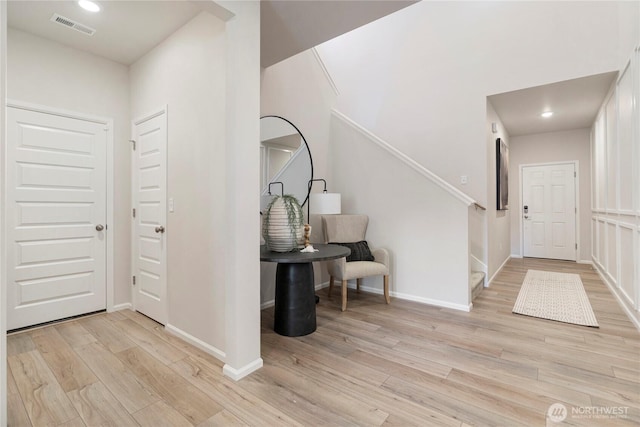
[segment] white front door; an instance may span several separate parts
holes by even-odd
[[[519,208],[523,219],[524,256],[528,257],[558,259],[575,261],[577,249],[576,240],[576,230],[575,165],[571,163],[523,167],[522,199],[524,204]]]
[[[99,310],[106,308],[106,171],[107,130],[105,124],[13,107],[7,107],[7,188],[6,199],[7,255],[7,328],[14,329]]]
[[[166,305],[167,295],[166,276],[167,232],[166,228],[167,212],[166,206],[167,168],[167,109],[133,122],[133,200],[134,214],[133,241],[134,301],[135,309],[162,324],[167,323],[167,310]]]

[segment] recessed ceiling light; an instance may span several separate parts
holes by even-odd
[[[90,12],[98,12],[101,10],[100,6],[96,3],[89,0],[78,0],[78,5],[82,8]]]
[[[541,117],[546,118],[547,118],[551,117],[554,113],[551,111],[546,111],[541,114]]]

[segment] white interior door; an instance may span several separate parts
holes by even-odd
[[[570,260],[575,261],[577,248],[576,241],[576,231],[575,164],[564,164],[523,167],[523,180],[522,185],[523,205],[520,210],[523,217],[524,257],[530,257]]]
[[[167,278],[166,253],[167,249],[166,230],[167,211],[166,207],[167,157],[167,113],[166,109],[154,115],[133,122],[134,159],[133,164],[134,232],[133,252],[134,284],[134,302],[136,310],[163,324],[167,323]]]
[[[106,159],[107,131],[105,124],[13,107],[7,107],[7,186],[6,203],[7,237],[7,329],[18,328],[99,310],[106,308]]]

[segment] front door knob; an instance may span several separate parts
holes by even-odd
[[[163,226],[159,226],[155,228],[155,232],[158,233],[164,233],[165,229]]]
[[[98,231],[100,231],[104,230],[104,226],[100,224],[96,225],[95,229]]]

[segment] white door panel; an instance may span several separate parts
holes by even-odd
[[[8,107],[7,112],[7,276],[8,330],[94,311],[106,308],[106,230],[98,231],[95,225],[106,223],[106,164],[107,134],[104,124],[18,108]]]
[[[166,225],[167,113],[163,111],[149,118],[135,121],[133,125],[133,137],[135,144],[133,167],[133,194],[136,213],[133,234],[134,272],[135,280],[134,295],[135,309],[165,325],[167,320],[166,297],[166,235],[163,229]]]
[[[571,260],[576,260],[576,213],[575,190],[575,168],[573,164],[562,164],[558,165],[528,166],[523,168],[523,205],[521,209],[524,227],[524,257],[532,257]]]

